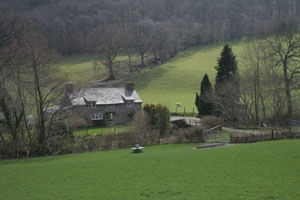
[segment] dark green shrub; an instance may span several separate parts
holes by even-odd
[[[166,135],[166,133],[170,126],[170,114],[168,108],[165,106],[160,105],[162,104],[153,105],[155,104],[146,104],[143,109],[149,119],[149,123],[150,123],[153,129],[159,129],[160,131],[160,135]]]

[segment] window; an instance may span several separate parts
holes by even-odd
[[[92,120],[102,120],[103,118],[103,114],[101,113],[93,113],[91,117]]]
[[[96,102],[89,102],[88,104],[88,108],[96,108]]]
[[[108,125],[112,125],[114,122],[114,114],[112,113],[108,113],[106,117],[106,124]]]
[[[134,101],[128,101],[127,103],[127,107],[133,107],[134,105]]]

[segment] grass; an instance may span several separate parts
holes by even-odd
[[[99,127],[92,128],[88,128],[88,132],[86,128],[79,128],[75,130],[74,135],[76,137],[83,137],[89,135],[106,134],[115,133],[119,133],[123,132],[128,131],[130,127],[126,126],[122,126],[118,127],[103,127],[99,128]]]
[[[62,71],[62,72],[66,74],[69,80],[76,82],[78,82],[85,85],[87,81],[95,79],[95,72],[93,68],[93,63],[96,59],[96,57],[94,56],[71,56],[69,57],[65,57],[59,60],[58,63]],[[103,68],[99,71],[103,71],[99,74],[101,75],[107,72],[106,71],[106,70],[107,69]]]
[[[207,135],[205,139],[205,142],[209,143],[213,143],[217,142],[218,143],[222,142],[225,143],[229,143],[230,141],[230,136],[232,133],[228,131],[222,130],[223,131],[219,134],[213,135]]]
[[[60,59],[59,59],[57,63],[61,70],[67,77],[69,80],[73,82],[81,85],[84,86],[90,85],[91,82],[102,80],[106,78],[107,78],[108,70],[103,65],[99,64],[95,70],[94,68],[95,62],[99,62],[99,57],[95,55],[92,55],[88,56],[74,56],[64,57]],[[115,61],[118,62],[127,61],[128,57],[120,53],[116,59]],[[137,55],[132,55],[132,61],[135,65],[137,61],[139,59]],[[126,70],[128,71],[127,66],[122,65],[122,69],[120,73],[124,74],[123,71]]]
[[[199,91],[201,80],[206,72],[209,76],[211,83],[214,84],[214,81],[216,72],[215,67],[217,64],[217,58],[220,57],[220,54],[224,45],[223,43],[219,43],[210,45],[195,47],[182,52],[169,62],[152,69],[146,70],[136,76],[136,84],[138,92],[145,104],[146,103],[160,103],[169,107],[170,111],[175,113],[177,101],[183,105],[178,108],[178,112],[184,112],[184,107],[186,112],[192,113],[193,111],[197,112],[195,105],[195,93]],[[237,57],[239,68],[243,68],[241,56],[243,48],[246,42],[246,39],[229,42],[229,44],[232,48],[234,53]]]
[[[300,140],[277,141],[256,143],[209,149],[195,150],[191,149],[195,144],[166,145],[146,147],[143,154],[132,154],[129,149],[116,150],[101,152],[30,159],[24,160],[0,161],[0,189],[1,199],[10,200],[18,199],[29,200],[42,199],[46,200],[55,199],[103,199],[107,200],[158,199],[186,200],[211,199],[241,199],[245,200],[256,199],[300,199],[300,173],[299,169],[300,161]]]
[[[213,85],[216,72],[215,67],[217,64],[217,60],[225,43],[214,44],[194,47],[179,53],[175,58],[168,62],[154,68],[145,70],[135,75],[136,88],[144,103],[160,103],[169,107],[171,112],[176,112],[176,103],[178,102],[182,104],[182,106],[177,108],[179,113],[183,113],[185,107],[185,112],[192,113],[197,113],[197,110],[194,104],[195,98],[195,93],[199,91],[202,78],[206,72],[209,76],[210,80]],[[84,86],[89,84],[91,81],[100,80],[106,78],[107,70],[106,68],[102,66],[96,72],[93,68],[93,63],[98,58],[95,56],[85,56],[83,57],[77,56],[62,58],[58,63],[63,73],[65,73],[71,81],[79,83]],[[243,47],[245,45],[246,39],[237,40],[229,42],[239,63],[239,68],[243,68],[243,66],[240,58]],[[126,55],[120,55],[117,59],[118,61],[127,60]],[[132,58],[136,65],[139,61],[138,55],[134,55]],[[128,70],[123,67],[120,73]]]

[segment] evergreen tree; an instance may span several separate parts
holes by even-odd
[[[228,80],[232,79],[234,75],[237,75],[237,64],[236,57],[233,53],[231,48],[227,45],[225,45],[222,52],[221,51],[221,56],[222,57],[218,58],[218,66],[215,67],[217,71],[216,80],[216,87],[218,87],[218,84]]]
[[[207,74],[205,74],[202,80],[200,89],[201,91],[201,96],[210,95],[208,94],[212,93],[212,86],[210,82],[209,78]]]
[[[196,94],[196,98],[195,103],[197,107],[200,116],[201,115],[211,115],[213,111],[213,107],[212,104],[209,99],[212,93],[212,87],[207,74],[205,74],[202,80],[200,88],[200,97],[197,92]]]
[[[215,86],[215,91],[214,110],[215,114],[223,117],[225,121],[232,122],[237,122],[238,118],[240,103],[239,79],[236,57],[233,53],[231,48],[227,45],[225,45],[221,53],[220,58],[218,58],[218,66],[215,67],[217,71]]]

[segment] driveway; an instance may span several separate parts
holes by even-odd
[[[222,130],[229,131],[227,132],[240,133],[255,134],[261,134],[270,133],[270,131],[263,131],[251,130],[235,129],[226,127],[222,127]]]

